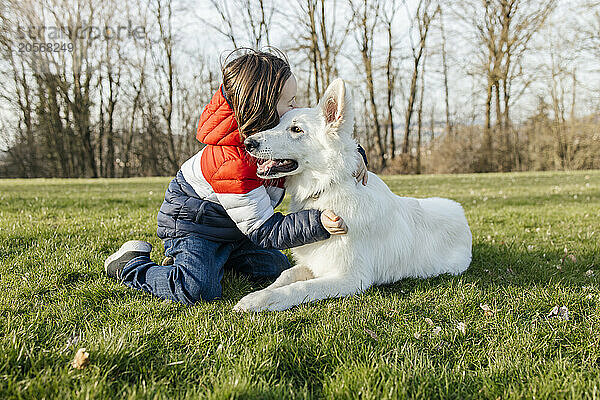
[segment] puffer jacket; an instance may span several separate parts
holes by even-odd
[[[197,139],[206,145],[201,151],[185,162],[167,189],[164,201],[158,213],[158,236],[163,239],[182,237],[193,234],[215,241],[230,242],[240,240],[245,236],[261,247],[281,249],[295,247],[331,237],[320,222],[321,210],[306,210],[286,215],[273,211],[284,197],[283,180],[262,180],[256,176],[256,162],[246,151],[240,136],[232,109],[221,86],[202,113],[198,127]]]

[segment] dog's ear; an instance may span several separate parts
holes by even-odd
[[[333,127],[337,127],[340,125],[344,118],[346,110],[346,90],[344,81],[342,79],[338,78],[329,85],[324,95],[319,104],[320,109],[324,116],[327,125]]]

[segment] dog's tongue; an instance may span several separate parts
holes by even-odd
[[[258,170],[262,172],[267,171],[278,163],[277,162],[276,160],[265,160],[265,161],[258,163]]]

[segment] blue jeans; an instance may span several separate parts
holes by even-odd
[[[230,268],[255,278],[277,278],[283,270],[290,268],[289,262],[286,256],[278,250],[265,249],[257,246],[247,239],[232,243],[214,242],[195,235],[190,235],[186,237],[165,240],[165,256],[174,258],[174,264],[170,266],[161,266],[151,261],[148,256],[140,256],[129,261],[123,269],[122,276],[126,285],[136,289],[146,291],[160,298],[168,299],[186,304],[193,304],[201,300],[208,301],[221,297],[222,291],[221,282],[225,268]]]

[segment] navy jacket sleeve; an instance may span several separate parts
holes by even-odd
[[[368,166],[367,155],[366,157],[366,152],[363,147],[359,144],[358,147],[358,151],[363,158],[365,165]]]
[[[275,213],[258,228],[249,233],[248,238],[257,245],[265,248],[286,249],[312,243],[329,238],[330,234],[323,226],[320,219],[321,215],[321,211],[313,209],[309,209],[285,215],[278,212]]]

